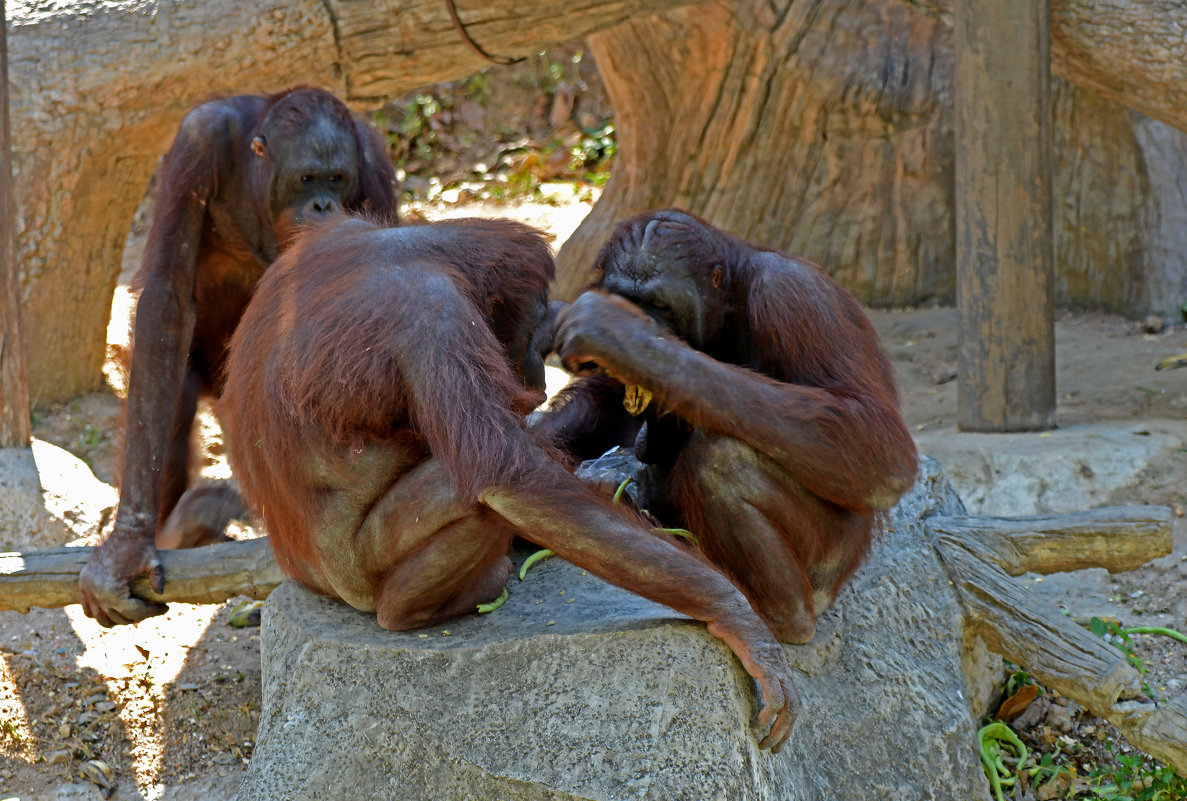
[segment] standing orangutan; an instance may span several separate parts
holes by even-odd
[[[112,534],[93,554],[80,576],[80,599],[86,613],[105,626],[136,621],[164,611],[166,606],[131,597],[128,588],[133,577],[147,573],[158,592],[164,586],[157,547],[186,547],[221,533],[230,513],[241,505],[234,490],[196,490],[183,498],[189,483],[191,429],[199,396],[219,393],[226,347],[257,281],[300,224],[353,208],[394,217],[394,173],[381,138],[329,92],[303,86],[270,96],[237,96],[203,103],[188,113],[159,170],[157,201],[140,272],[127,400],[120,499]]]
[[[532,335],[546,315],[546,289],[554,271],[549,249],[536,230],[506,220],[466,220],[385,229],[354,217],[305,234],[263,277],[232,341],[222,400],[232,463],[246,501],[263,520],[282,570],[310,588],[376,614],[379,625],[396,631],[430,625],[468,612],[501,594],[511,566],[507,549],[517,533],[607,580],[700,620],[731,648],[762,688],[761,745],[778,749],[788,734],[800,704],[782,648],[736,587],[703,560],[651,532],[641,519],[595,494],[553,460],[525,433],[524,414],[543,398],[543,366]]]
[[[598,284],[556,315],[554,348],[569,370],[588,376],[561,393],[536,428],[578,458],[591,458],[630,437],[643,464],[638,503],[666,525],[689,528],[704,555],[733,579],[782,641],[801,644],[813,638],[816,621],[867,553],[876,512],[889,509],[914,481],[917,453],[899,411],[892,368],[873,327],[855,299],[812,264],[774,250],[753,245],[677,209],[643,213],[620,224],[597,258]]]

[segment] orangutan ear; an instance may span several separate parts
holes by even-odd
[[[251,149],[254,154],[259,157],[264,157],[266,141],[263,136],[257,136],[253,138],[251,145]]]
[[[721,265],[716,265],[711,274],[711,281],[714,288],[721,288],[723,280],[723,269]]]

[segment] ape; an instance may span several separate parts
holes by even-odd
[[[665,524],[691,529],[706,557],[731,577],[782,640],[799,644],[812,638],[816,619],[867,553],[876,512],[890,508],[914,480],[917,451],[900,415],[892,369],[869,320],[854,299],[814,265],[780,252],[750,244],[677,209],[644,213],[620,224],[597,258],[598,291],[586,292],[556,316],[554,348],[570,370],[587,376],[560,393],[534,430],[580,458],[592,458],[633,431],[636,454],[644,464],[638,503]]]
[[[353,218],[306,233],[263,277],[231,343],[222,404],[233,466],[248,506],[264,520],[277,558],[286,573],[312,589],[376,614],[380,626],[398,631],[427,625],[469,612],[501,593],[511,567],[507,548],[517,533],[604,578],[700,620],[732,649],[762,688],[763,747],[780,747],[800,705],[781,647],[735,586],[708,564],[650,531],[641,520],[593,493],[527,436],[523,416],[542,399],[543,367],[531,337],[546,313],[546,287],[553,274],[551,255],[537,231],[509,220],[469,220],[386,228]]]
[[[208,500],[227,505],[225,494],[198,495],[180,507],[191,519],[168,518],[189,484],[190,434],[199,394],[218,394],[226,346],[258,279],[301,223],[348,209],[367,209],[378,215],[394,215],[394,173],[381,138],[328,92],[300,86],[273,96],[238,96],[202,103],[187,114],[160,168],[155,212],[137,282],[142,290],[136,312],[127,402],[120,501],[112,534],[94,553],[80,576],[80,598],[85,612],[106,626],[137,621],[165,609],[129,596],[128,585],[135,576],[147,572],[158,590],[163,584],[156,548],[191,546],[209,526],[192,518],[217,521],[223,510],[202,508]]]

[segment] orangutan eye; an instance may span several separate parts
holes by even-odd
[[[657,311],[662,312],[668,311],[670,307],[669,304],[659,300],[650,300],[649,303],[650,306]]]
[[[314,179],[314,175],[310,174],[303,174],[300,179],[303,184],[311,183]]]

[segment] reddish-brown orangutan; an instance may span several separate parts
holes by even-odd
[[[273,96],[238,96],[202,103],[187,114],[160,168],[155,209],[137,285],[141,289],[135,317],[127,402],[120,497],[113,533],[94,553],[82,572],[79,588],[84,611],[105,626],[133,622],[164,611],[165,607],[130,596],[128,586],[135,576],[147,573],[158,590],[164,585],[156,547],[186,547],[221,531],[229,512],[240,505],[233,490],[199,491],[183,498],[190,480],[190,434],[199,395],[218,395],[227,344],[258,279],[301,223],[353,209],[394,216],[394,175],[381,138],[329,92],[300,86]]]
[[[873,327],[855,299],[810,262],[746,242],[678,209],[645,213],[621,223],[599,255],[597,289],[583,294],[555,317],[555,350],[570,370],[587,376],[561,392],[537,428],[578,458],[590,458],[630,437],[643,464],[638,503],[665,525],[689,528],[705,556],[733,579],[782,641],[806,643],[815,633],[815,622],[868,551],[876,513],[890,508],[914,480],[917,451],[900,415],[892,368]]]
[[[761,746],[777,748],[784,742],[800,704],[782,648],[743,596],[721,573],[685,549],[651,533],[643,519],[595,494],[548,455],[525,431],[524,414],[543,398],[543,366],[532,335],[546,313],[546,287],[554,272],[549,249],[536,230],[511,221],[468,220],[385,229],[354,218],[306,233],[263,277],[232,341],[222,405],[233,466],[245,499],[264,522],[282,569],[307,587],[376,614],[379,624],[393,631],[425,626],[469,612],[500,595],[510,570],[508,551],[513,535],[523,536],[605,579],[698,619],[731,648],[762,689]]]

